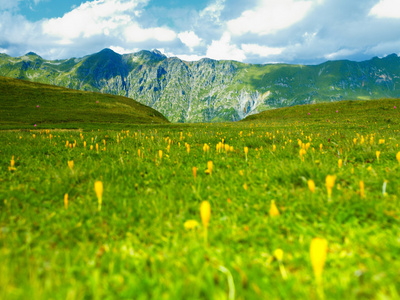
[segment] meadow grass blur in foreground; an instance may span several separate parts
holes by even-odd
[[[0,209],[0,299],[322,299],[396,299],[400,297],[400,205],[400,134],[393,103],[389,103],[386,108],[393,114],[391,122],[381,113],[350,119],[332,104],[332,113],[324,112],[325,106],[310,106],[323,115],[317,119],[309,119],[309,114],[297,118],[279,119],[278,112],[271,112],[271,118],[246,122],[214,124],[131,126],[122,130],[108,130],[103,126],[97,130],[77,130],[65,131],[44,129],[0,132]]]

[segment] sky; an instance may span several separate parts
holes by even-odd
[[[257,64],[276,63],[317,64],[325,61],[346,59],[360,61],[369,59],[375,56],[382,57],[394,53],[400,55],[400,0],[186,0],[4,0],[0,0],[0,52],[13,56],[20,56],[32,51],[46,59],[62,59],[74,57],[81,57],[98,52],[105,48],[109,48],[121,54],[157,49],[169,57],[176,56],[183,60],[192,61],[206,57],[220,60],[225,59]]]

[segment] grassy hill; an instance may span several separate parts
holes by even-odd
[[[168,57],[157,51],[142,51],[135,53],[120,55],[108,49],[84,57],[59,60],[47,60],[32,52],[19,57],[13,57],[0,53],[0,76],[4,76],[64,87],[78,90],[104,93],[129,97],[160,112],[172,122],[212,122],[241,120],[249,115],[271,109],[299,105],[338,101],[349,99],[358,100],[368,100],[388,98],[400,98],[400,58],[395,54],[360,62],[344,60],[338,61],[330,61],[317,65],[270,64],[263,65],[242,63],[233,61],[219,61],[205,58],[195,62],[187,62],[175,57]]]
[[[117,124],[157,124],[168,123],[168,121],[162,114],[151,108],[126,97],[90,92],[72,90],[65,88],[3,77],[0,76],[0,128],[36,128],[50,128],[79,128],[83,125],[95,128],[100,124],[109,124],[114,127]]]
[[[302,125],[306,124],[311,125],[326,126],[331,125],[348,127],[353,126],[359,128],[361,127],[368,128],[372,122],[380,125],[385,124],[398,126],[400,118],[400,99],[382,99],[380,100],[354,101],[343,101],[327,103],[322,103],[306,105],[302,105],[265,111],[257,114],[246,117],[242,122],[267,122],[272,124],[289,126],[295,123]]]

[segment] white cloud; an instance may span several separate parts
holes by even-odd
[[[246,53],[253,54],[255,54],[261,57],[267,57],[273,55],[278,55],[282,53],[285,48],[261,46],[257,44],[242,44],[241,46],[242,50]]]
[[[201,43],[202,39],[197,36],[193,31],[186,31],[178,34],[178,36],[182,43],[189,47],[190,50],[193,51],[193,48],[197,46]]]
[[[170,56],[175,56],[184,61],[197,61],[201,59],[206,57],[207,56],[197,55],[172,55]]]
[[[18,8],[19,2],[23,1],[21,0],[0,0],[0,10],[12,10]]]
[[[217,22],[219,22],[221,13],[225,7],[225,4],[224,4],[226,0],[216,0],[216,1],[208,6],[199,13],[199,16],[203,18],[204,17],[208,17]]]
[[[310,10],[313,4],[312,1],[279,0],[278,0],[271,0],[267,1],[260,1],[259,5],[253,9],[244,11],[239,18],[231,20],[227,23],[227,25],[231,33],[235,35],[242,35],[246,33],[252,33],[260,35],[265,35],[273,33],[285,28],[289,27],[303,19]]]
[[[164,42],[173,41],[176,37],[176,33],[170,29],[165,27],[145,28],[147,29],[140,28],[138,24],[133,24],[129,26],[124,30],[124,35],[127,41],[132,42],[142,42],[153,39],[159,41]]]
[[[334,60],[344,58],[352,55],[358,52],[358,49],[341,49],[341,50],[331,53],[325,55],[324,57],[329,60]]]
[[[381,18],[400,18],[400,1],[398,0],[382,0],[378,3],[370,10],[369,15],[375,16]]]
[[[137,48],[127,49],[126,49],[120,46],[110,46],[109,49],[110,49],[117,53],[122,55],[123,54],[134,53],[139,51],[141,50]]]
[[[63,17],[46,20],[42,24],[43,33],[59,38],[62,44],[67,44],[72,43],[72,40],[81,37],[86,38],[101,34],[109,35],[111,31],[127,25],[132,21],[129,12],[133,13],[139,4],[145,2],[141,0],[132,1],[114,0],[97,0],[93,1],[89,1],[82,4],[78,7],[67,13]]]
[[[206,56],[213,59],[220,60],[231,60],[242,61],[246,59],[246,56],[243,50],[239,49],[235,44],[231,44],[231,35],[227,32],[223,34],[223,35],[219,41],[213,40],[211,44],[207,47],[207,51]]]

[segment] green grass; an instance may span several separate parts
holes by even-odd
[[[97,93],[80,91],[3,77],[0,77],[0,129],[5,129],[28,128],[35,129],[35,123],[37,128],[80,128],[81,124],[86,127],[95,128],[106,125],[112,128],[119,128],[127,124],[157,124],[168,123],[168,120],[161,114],[155,110],[126,97]]]
[[[125,130],[108,130],[108,124],[100,122],[94,131],[93,124],[76,123],[81,130],[44,130],[51,125],[43,122],[38,130],[10,130],[0,132],[0,299],[227,299],[232,286],[227,283],[232,275],[236,299],[317,299],[321,297],[315,282],[309,256],[310,241],[316,236],[328,240],[328,253],[323,275],[323,288],[326,299],[398,299],[400,295],[400,202],[400,164],[396,159],[400,141],[398,100],[365,102],[343,102],[311,106],[301,106],[269,111],[236,123],[143,125],[123,124]],[[199,205],[206,199],[211,205],[211,218],[208,235],[208,245],[204,244],[202,226],[194,230],[186,230],[183,222],[193,219],[201,223]],[[278,263],[273,254],[276,249],[284,250],[283,263],[288,275],[286,280],[282,277]],[[104,185],[102,208],[99,212],[94,184],[99,179]],[[325,179],[328,174],[337,176],[331,199],[327,197]],[[216,152],[216,145],[223,140],[235,149],[231,152]],[[281,215],[272,219],[268,214],[273,199],[276,203]],[[310,144],[303,161],[299,157],[299,141]],[[314,194],[306,186],[309,179],[315,180],[316,188]],[[208,161],[214,161],[212,176],[205,173]],[[365,182],[365,197],[360,196],[360,181]],[[69,195],[69,209],[64,208],[64,193]],[[15,160],[15,171],[9,170],[12,155]],[[204,142],[210,145],[209,154],[203,151]],[[197,179],[193,178],[192,167],[197,167]],[[67,167],[71,159],[75,162],[72,170]],[[247,160],[243,148],[250,147]],[[338,167],[338,159],[343,159],[343,167]],[[184,143],[191,145],[189,154]],[[66,147],[66,141],[77,145]],[[375,151],[381,151],[379,162]],[[144,158],[137,156],[139,148]]]

